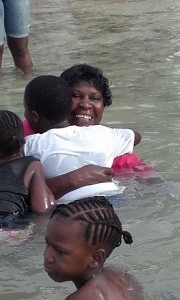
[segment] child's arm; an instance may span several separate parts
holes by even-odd
[[[42,166],[40,162],[38,161],[33,161],[29,166],[26,171],[24,178],[24,182],[26,186],[29,190],[30,200],[30,206],[32,211],[38,213],[43,213],[45,212],[54,205],[54,200],[55,200],[53,195],[47,186],[45,182],[44,174]]]
[[[71,191],[81,187],[83,186],[90,185],[103,182],[107,182],[112,181],[113,171],[111,168],[103,167],[97,165],[93,165],[89,164],[71,172],[50,179],[46,179],[46,182],[49,187],[57,200],[58,198],[62,197],[65,194]]]

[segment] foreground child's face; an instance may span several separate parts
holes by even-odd
[[[76,282],[81,282],[88,271],[89,263],[91,260],[91,250],[83,236],[84,225],[76,221],[72,221],[62,217],[57,215],[51,219],[48,225],[46,235],[45,237],[47,245],[44,254],[44,266],[45,270],[52,279],[57,282],[71,281]]]

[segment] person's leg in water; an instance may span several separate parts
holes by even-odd
[[[33,64],[29,53],[28,46],[29,25],[30,19],[31,0],[7,0],[4,4],[4,12],[5,16],[4,21],[5,28],[7,39],[7,43],[12,55],[14,62],[15,66],[20,69],[26,73],[31,72]]]
[[[1,46],[0,47],[0,68],[1,70],[2,63],[2,59],[4,47],[3,45]]]
[[[4,40],[5,36],[4,31],[4,6],[2,2],[2,0],[0,0],[0,69],[2,65],[2,59],[4,48]]]
[[[28,46],[28,37],[20,38],[7,37],[7,42],[13,58],[15,66],[20,69],[25,73],[29,73],[32,69],[33,66],[31,58],[29,53]]]

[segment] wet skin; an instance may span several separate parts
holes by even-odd
[[[44,267],[50,278],[57,282],[73,281],[76,286],[80,286],[89,275],[90,270],[89,265],[92,259],[93,247],[90,247],[83,236],[85,223],[69,220],[59,215],[55,215],[50,221],[47,228],[46,237],[45,235],[46,243],[46,248],[44,254]]]
[[[102,96],[101,92],[87,82],[85,81],[81,81],[73,86],[72,89],[72,107],[70,120],[69,120],[71,125],[83,126],[94,125],[98,125],[101,121],[104,110],[103,96]]]

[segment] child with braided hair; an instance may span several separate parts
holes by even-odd
[[[66,298],[66,300],[131,300],[143,300],[142,289],[134,278],[129,274],[114,267],[104,267],[104,263],[115,248],[121,245],[122,236],[126,244],[131,244],[133,241],[130,233],[122,230],[121,223],[112,206],[108,200],[103,196],[95,196],[90,198],[86,198],[65,204],[58,205],[52,214],[51,218],[47,227],[47,231],[45,237],[47,245],[44,254],[44,267],[50,278],[57,282],[71,281],[76,285],[77,290]]]
[[[43,169],[39,160],[31,156],[24,157],[24,151],[23,151],[25,142],[22,122],[17,115],[10,111],[4,110],[0,110],[0,228],[8,227],[18,217],[23,215],[26,211],[30,210],[34,212],[40,213],[44,212],[54,204],[54,197],[46,185],[44,177]]]

